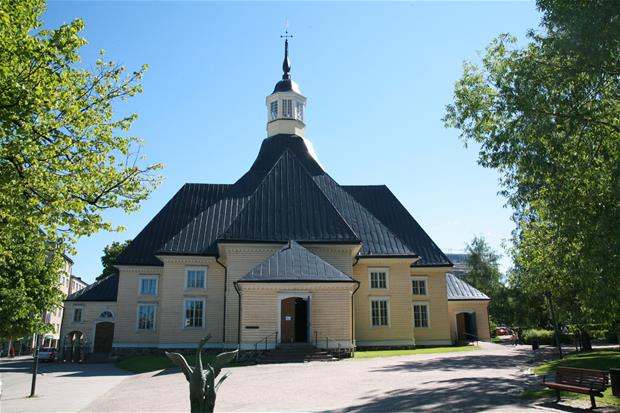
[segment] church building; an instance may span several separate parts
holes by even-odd
[[[292,78],[286,39],[282,78],[266,99],[267,132],[253,165],[233,184],[185,184],[136,237],[115,262],[119,272],[67,298],[63,332],[65,348],[80,344],[88,352],[129,352],[141,349],[193,349],[201,338],[210,333],[208,347],[254,349],[258,343],[271,349],[285,343],[307,343],[323,348],[350,350],[357,348],[448,345],[464,339],[489,339],[488,297],[450,273],[453,264],[385,185],[340,185],[322,167],[309,140],[304,136],[306,99]]]

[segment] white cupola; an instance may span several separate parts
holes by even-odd
[[[291,67],[288,55],[288,39],[285,39],[285,53],[282,67],[283,71],[282,79],[276,84],[273,93],[266,98],[267,114],[267,131],[268,137],[280,134],[293,134],[304,138],[305,125],[304,120],[306,103],[307,99],[301,94],[298,86],[291,78],[290,73]]]

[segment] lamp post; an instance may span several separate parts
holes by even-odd
[[[546,291],[544,294],[547,298],[554,327],[555,333],[556,344],[559,352],[560,359],[562,359],[563,355],[561,343],[560,333],[555,314],[555,310],[553,305],[552,296],[550,291]]]
[[[39,334],[35,334],[35,346],[33,356],[32,380],[31,385],[31,392],[29,397],[34,397],[35,395],[36,384],[36,380],[38,372],[38,363],[39,345],[40,337],[39,339]]]

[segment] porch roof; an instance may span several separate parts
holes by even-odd
[[[240,282],[272,282],[277,281],[288,282],[292,281],[307,282],[355,282],[353,279],[294,241],[291,241],[274,254],[258,265],[240,279]]]
[[[491,300],[488,296],[472,286],[455,275],[451,273],[446,273],[446,280],[448,295],[448,300]]]

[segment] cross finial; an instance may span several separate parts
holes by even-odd
[[[284,35],[280,35],[281,38],[285,38],[287,42],[288,37],[289,38],[293,38],[293,35],[292,34],[288,34],[288,30],[286,29],[285,28],[285,33]]]
[[[288,38],[292,38],[294,36],[289,34],[287,29],[285,29],[285,33],[284,35],[280,35],[281,38],[285,38],[285,54],[283,63],[282,67],[283,71],[283,74],[282,79],[290,79],[290,73],[291,67],[290,62],[288,56]]]

